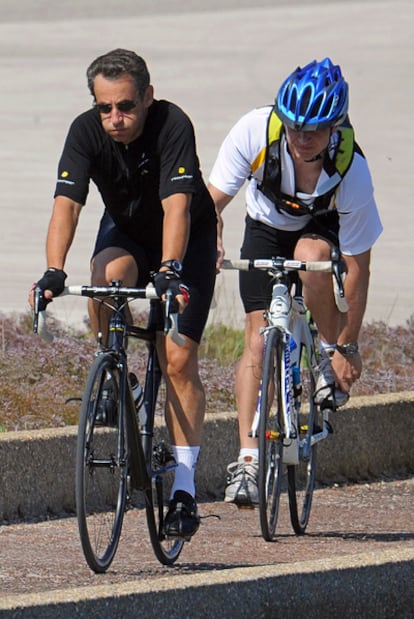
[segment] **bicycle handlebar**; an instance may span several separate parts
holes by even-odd
[[[82,296],[90,298],[98,298],[123,297],[126,299],[159,299],[154,287],[151,283],[144,288],[135,288],[115,285],[99,286],[72,285],[65,287],[59,297],[66,296]],[[36,287],[34,295],[34,307],[33,332],[39,334],[46,342],[52,342],[55,336],[48,330],[46,322],[46,309],[40,310],[41,300],[43,296],[43,290]],[[185,342],[185,337],[178,332],[178,314],[170,312],[171,296],[167,292],[166,315],[166,320],[164,331],[177,345],[182,346]]]
[[[257,269],[270,271],[272,273],[288,271],[306,271],[332,273],[335,301],[339,311],[344,313],[348,311],[348,304],[345,297],[343,282],[345,275],[344,267],[337,248],[331,249],[331,260],[327,261],[303,261],[279,257],[267,259],[249,259],[223,260],[221,268],[228,270],[235,270],[248,271]]]
[[[246,271],[258,269],[263,270],[309,271],[328,272],[333,272],[332,261],[306,261],[306,262],[297,260],[280,258],[272,258],[270,259],[245,259],[229,260],[225,259],[221,265],[223,269],[241,270]]]

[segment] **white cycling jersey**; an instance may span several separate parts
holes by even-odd
[[[222,192],[234,197],[248,179],[246,194],[246,208],[250,217],[277,229],[292,231],[301,230],[311,219],[311,215],[295,216],[277,210],[275,206],[258,188],[258,181],[252,175],[252,163],[267,144],[267,123],[272,107],[266,106],[253,110],[242,117],[230,131],[221,146],[210,176],[209,182]],[[373,186],[370,172],[365,158],[356,151],[352,163],[336,191],[335,204],[339,217],[339,244],[342,252],[346,255],[356,255],[370,249],[382,232],[382,226],[373,193]],[[283,193],[296,197],[310,204],[321,193],[321,189],[329,177],[323,169],[313,195],[295,191],[295,182],[293,162],[287,150],[286,138],[282,134],[280,151],[281,161],[281,189]]]

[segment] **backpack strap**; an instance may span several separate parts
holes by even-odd
[[[258,183],[258,188],[274,205],[279,212],[283,211],[298,216],[309,214],[313,216],[325,214],[335,206],[331,206],[332,199],[340,183],[352,164],[355,150],[360,151],[354,140],[354,131],[350,124],[342,126],[338,129],[339,137],[334,158],[325,157],[324,164],[324,170],[328,175],[328,179],[320,188],[320,193],[315,199],[311,207],[298,198],[283,194],[281,186],[280,141],[283,130],[283,123],[272,108],[267,123],[267,144],[259,153],[251,165],[251,176],[255,177]],[[261,166],[263,167],[263,176],[261,179],[254,175]]]
[[[266,146],[262,148],[251,165],[251,175],[252,177],[263,164],[265,167],[263,174],[263,178],[265,177],[268,158],[268,152],[270,147],[274,144],[279,143],[283,127],[283,123],[272,109],[267,121],[267,125],[266,136],[267,134]],[[274,156],[278,155],[275,151]]]

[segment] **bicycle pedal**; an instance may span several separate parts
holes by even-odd
[[[321,411],[328,410],[332,411],[330,412],[334,412],[336,411],[336,407],[331,399],[327,399],[325,400],[319,404],[320,408]]]
[[[237,506],[238,509],[243,510],[254,510],[257,505],[247,498],[237,497],[232,502],[233,504]]]
[[[163,440],[162,442],[157,445],[153,447],[153,463],[160,467],[164,467],[168,464],[175,464],[176,462],[174,457],[172,453]]]

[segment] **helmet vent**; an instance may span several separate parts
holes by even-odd
[[[308,86],[304,91],[300,99],[300,103],[299,114],[302,117],[306,117],[308,109],[309,103],[311,101],[312,97],[312,90],[311,86]]]
[[[280,88],[275,101],[275,111],[282,121],[288,126],[297,130],[314,130],[331,127],[342,122],[346,117],[348,110],[348,86],[343,77],[339,66],[334,66],[329,58],[325,58],[321,63],[314,61],[306,66],[295,70],[285,81]]]

